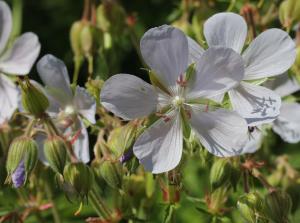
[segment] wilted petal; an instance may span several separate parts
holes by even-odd
[[[244,117],[250,126],[256,126],[265,123],[269,123],[276,119],[280,112],[281,100],[280,96],[271,90],[264,87],[244,82],[242,82],[239,86],[234,89],[229,91],[229,95],[230,99],[233,109],[239,113],[243,117]]]
[[[295,77],[289,77],[287,73],[285,73],[277,77],[276,78],[275,80],[271,80],[266,83],[265,86],[273,90],[282,97],[284,97],[294,93],[300,90],[300,86],[298,82]]]
[[[168,121],[160,119],[151,126],[138,138],[134,145],[133,149],[135,156],[139,159],[140,163],[144,166],[145,170],[156,174],[166,172],[175,168],[179,164],[182,154],[183,139],[180,119],[179,114],[177,114]]]
[[[31,69],[39,54],[41,46],[39,42],[38,37],[33,33],[28,32],[22,35],[15,41],[11,49],[8,50],[0,59],[0,70],[5,73],[12,74],[21,75],[25,75],[29,73]]]
[[[24,161],[22,160],[19,164],[17,168],[12,175],[12,180],[14,188],[18,188],[24,185],[25,179],[26,174],[25,169]]]
[[[96,104],[96,103],[93,97],[89,95],[89,94],[84,88],[77,86],[76,89],[74,97],[74,104],[79,113],[82,115],[93,124],[95,124]]]
[[[277,120],[274,121],[273,128],[274,132],[275,132],[285,141],[289,143],[298,143],[300,140],[300,115],[299,117],[300,105],[297,103],[283,103],[281,108],[281,112]]]
[[[186,70],[188,65],[188,42],[186,37],[184,33],[178,29],[168,25],[164,25],[159,27],[153,28],[147,31],[142,38],[140,43],[141,51],[143,58],[150,68],[154,70],[160,80],[166,87],[175,85],[179,75],[183,74]]]
[[[104,107],[108,110],[112,112],[117,116],[127,120],[144,117],[150,114],[155,111],[158,102],[157,95],[153,87],[141,79],[132,75],[126,74],[117,74],[108,79],[104,84],[101,91],[101,102]]]
[[[69,78],[67,69],[63,61],[60,60],[52,55],[49,54],[42,57],[37,64],[37,70],[41,79],[46,86],[47,90],[47,92],[64,106],[67,104],[72,103],[73,96],[72,93],[70,86],[70,80]]]
[[[15,84],[10,80],[2,74],[0,74],[0,100],[1,104],[0,109],[0,124],[10,119],[14,112],[18,107],[18,102],[19,92]]]
[[[248,138],[248,130],[246,121],[234,112],[223,110],[218,110],[211,112],[202,112],[192,108],[191,115],[191,120],[190,122],[192,127],[199,139],[202,145],[211,153],[216,156],[223,157],[237,156],[243,153],[243,148]]]
[[[189,37],[187,37],[188,41],[189,54],[188,63],[188,64],[197,63],[202,55],[205,51],[196,41]]]
[[[12,18],[11,11],[9,7],[6,2],[2,1],[0,1],[0,53],[2,53],[7,43],[9,37],[11,33],[12,25]]]
[[[227,91],[240,83],[244,76],[244,69],[242,57],[234,51],[232,49],[220,47],[211,47],[203,53],[203,54],[196,66],[196,74],[194,75],[194,79],[190,81],[189,91],[188,96],[189,98],[206,97],[212,97],[227,92]]]
[[[80,119],[79,121],[77,131],[80,131],[80,133],[75,141],[73,146],[75,155],[76,155],[77,159],[85,163],[87,163],[90,161],[89,146],[89,138],[87,130],[84,124]],[[77,134],[76,132],[75,134]]]
[[[237,54],[241,52],[244,45],[247,34],[247,25],[244,19],[240,15],[232,13],[218,13],[211,17],[205,22],[204,27],[204,35],[209,46],[209,47],[214,46],[221,46],[231,48],[237,52]]]
[[[296,56],[296,49],[294,41],[290,37],[287,33],[279,29],[269,29],[258,36],[249,46],[243,54],[243,56],[245,63],[245,79],[248,80],[258,79],[282,74],[290,68],[293,64],[295,60]]]

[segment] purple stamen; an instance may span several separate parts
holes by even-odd
[[[119,161],[123,164],[128,161],[133,157],[133,151],[134,150],[130,149],[124,153],[119,159]]]
[[[17,168],[12,175],[12,181],[15,188],[19,188],[20,187],[24,184],[25,178],[25,170],[24,161],[22,160],[19,164]]]

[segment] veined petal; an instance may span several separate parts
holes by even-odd
[[[58,101],[63,105],[61,106],[72,103],[73,97],[73,95],[70,86],[70,80],[69,78],[67,69],[63,61],[60,60],[52,55],[49,54],[42,57],[37,64],[37,70],[41,79],[46,86],[47,92]]]
[[[175,85],[179,75],[183,74],[186,70],[188,66],[188,42],[186,37],[184,33],[178,29],[167,25],[162,26],[153,28],[147,31],[142,38],[140,43],[141,51],[144,60],[151,69],[155,71],[159,79],[166,87],[170,87]]]
[[[31,69],[39,54],[41,46],[37,36],[33,33],[29,32],[20,36],[14,43],[11,49],[7,50],[4,55],[0,59],[0,70],[3,72],[8,74],[25,75],[29,73]]]
[[[244,19],[240,15],[232,13],[218,13],[209,18],[204,24],[204,35],[209,47],[214,46],[221,46],[231,48],[237,52],[237,53],[241,53],[243,47],[246,39],[247,33],[247,25]]]
[[[190,98],[205,97],[212,97],[226,92],[240,83],[244,77],[244,69],[242,57],[234,51],[232,49],[220,47],[212,47],[205,51],[197,64],[196,69],[196,73],[193,78],[190,82],[188,97]]]
[[[2,53],[8,41],[8,39],[11,33],[12,27],[12,18],[11,11],[9,7],[6,2],[2,1],[0,1],[0,53]]]
[[[229,95],[230,99],[233,109],[239,113],[242,117],[246,119],[246,120],[250,126],[256,126],[265,123],[269,123],[275,120],[278,116],[280,112],[281,100],[280,96],[275,93],[275,92],[264,87],[244,82],[242,82],[239,86],[234,89],[229,91]]]
[[[245,65],[245,79],[248,80],[258,79],[272,76],[279,75],[283,73],[289,69],[293,64],[295,60],[296,56],[296,47],[294,42],[287,33],[279,29],[270,29],[260,34],[257,38],[255,38],[243,54]]]
[[[282,97],[284,97],[294,93],[300,90],[300,86],[297,80],[293,77],[289,77],[287,73],[285,73],[277,77],[276,78],[275,80],[271,80],[267,82],[265,86],[273,90]]]
[[[248,130],[246,121],[235,112],[227,111],[222,109],[210,112],[202,112],[192,108],[191,113],[191,119],[190,121],[192,128],[195,132],[203,146],[211,153],[216,156],[223,157],[229,157],[239,155],[243,153],[244,146],[248,139]]]
[[[127,120],[144,117],[150,114],[155,111],[158,103],[158,98],[157,94],[152,86],[141,79],[135,76],[127,74],[117,74],[108,79],[104,84],[101,91],[101,102],[104,107],[108,110],[112,112],[117,116]]]
[[[0,74],[0,99],[1,103],[0,110],[0,123],[1,125],[4,121],[8,121],[10,119],[14,112],[18,107],[18,100],[19,92],[16,85],[10,80],[2,74]]]
[[[90,161],[89,146],[89,142],[88,133],[86,128],[81,120],[79,120],[78,126],[77,130],[81,132],[80,133],[78,137],[75,141],[73,146],[75,155],[76,155],[77,159],[85,163],[87,163]]]
[[[84,88],[77,86],[76,89],[74,97],[74,104],[79,113],[84,116],[87,120],[93,124],[97,123],[96,122],[95,118],[96,110],[96,102],[93,97],[89,95],[89,94]]]
[[[189,37],[187,37],[188,43],[189,53],[188,64],[197,63],[202,55],[205,51],[196,41]]]
[[[300,105],[297,103],[283,103],[281,108],[281,112],[277,120],[274,121],[273,127],[273,131],[277,133],[283,140],[289,143],[298,143],[300,140],[300,115],[299,117]]]
[[[137,140],[134,145],[133,149],[135,156],[139,159],[140,163],[144,166],[145,170],[157,174],[161,173],[166,172],[175,168],[179,163],[181,159],[182,153],[183,142],[182,129],[181,122],[179,114],[170,114],[171,118],[169,121],[164,120],[160,119],[147,129]]]

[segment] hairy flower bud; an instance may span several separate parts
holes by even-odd
[[[84,163],[79,162],[77,163],[71,163],[65,166],[63,174],[65,182],[74,188],[74,189],[78,195],[82,198],[86,197],[91,189],[94,182],[94,176],[93,172],[90,167],[84,164]]]
[[[118,162],[114,162],[107,160],[103,162],[97,167],[99,168],[98,170],[101,176],[109,186],[116,189],[121,188],[122,184],[122,175],[123,177],[122,165]]]
[[[285,192],[280,190],[275,190],[266,195],[265,200],[265,211],[267,215],[273,222],[278,223],[285,223],[289,222],[288,220],[288,216],[290,212],[292,204],[290,196]]]
[[[40,115],[44,113],[49,106],[49,102],[47,98],[42,91],[37,88],[32,84],[28,81],[27,81],[21,85],[22,99],[22,104],[24,109],[28,112],[35,116],[39,117]]]
[[[67,155],[67,147],[65,141],[61,137],[57,136],[52,136],[54,137],[49,137],[44,143],[44,150],[45,156],[48,161],[51,168],[56,172],[63,174],[63,171],[65,166]]]
[[[28,137],[23,136],[14,140],[10,146],[7,159],[6,166],[7,171],[9,180],[13,173],[14,174],[18,167],[20,167],[20,163],[22,163],[22,168],[24,168],[25,169],[24,176],[18,176],[20,177],[24,177],[24,180],[21,180],[25,183],[27,179],[28,176],[34,168],[37,162],[38,158],[38,147],[35,141],[32,139]],[[23,171],[19,171],[20,174]]]
[[[230,164],[227,159],[217,159],[219,160],[215,161],[211,169],[210,174],[210,182],[213,190],[225,184],[230,178],[231,172],[231,168]]]

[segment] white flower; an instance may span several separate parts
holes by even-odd
[[[0,124],[10,119],[12,115],[18,106],[18,90],[16,86],[10,79],[6,77],[3,73],[13,75],[25,75],[29,73],[32,66],[39,54],[40,50],[40,44],[36,35],[30,32],[24,34],[17,38],[15,42],[9,47],[8,41],[11,33],[12,27],[12,16],[11,11],[9,7],[4,1],[0,1],[0,69],[0,99],[1,103],[0,110]]]
[[[300,106],[298,103],[292,102],[283,101],[278,118],[272,123],[271,123],[273,131],[279,135],[285,142],[292,143],[298,143],[300,140],[300,118],[299,114],[300,110]],[[300,90],[300,86],[295,78],[291,78],[285,73],[276,78],[275,80],[271,80],[265,83],[265,86],[273,90],[283,98]],[[260,129],[256,128],[251,128],[254,130],[250,133],[249,140],[244,149],[245,152],[249,153],[253,153],[258,150],[261,146],[264,135],[262,130],[263,126],[259,126]]]
[[[272,127],[273,131],[277,133],[283,140],[289,143],[298,143],[300,140],[300,117],[299,113],[300,111],[300,103],[284,101],[281,108],[280,113],[278,117],[274,122]],[[300,90],[300,86],[295,78],[290,78],[287,74],[283,74],[274,80],[269,86],[277,93],[282,97],[284,97],[294,93]]]
[[[286,32],[279,29],[270,29],[262,33],[252,41],[246,50],[242,52],[247,35],[247,26],[242,16],[232,13],[219,13],[209,18],[204,25],[204,35],[209,47],[220,46],[231,48],[242,55],[244,61],[245,75],[242,82],[233,89],[229,91],[229,95],[233,109],[246,119],[249,125],[254,126],[271,122],[277,118],[280,112],[281,101],[279,96],[272,91],[264,87],[253,84],[251,81],[279,75],[286,71],[291,67],[295,60],[296,55],[295,44]],[[192,50],[191,55],[193,61],[197,61],[203,52],[203,49],[192,40],[189,41],[190,49]]]
[[[133,147],[134,153],[146,170],[156,174],[168,171],[176,167],[181,159],[183,144],[183,129],[187,119],[192,129],[209,152],[217,156],[224,157],[237,155],[242,152],[243,145],[247,139],[247,124],[244,119],[235,113],[221,109],[212,111],[210,107],[204,104],[198,104],[199,99],[213,96],[224,93],[241,81],[244,73],[242,58],[231,49],[219,47],[213,47],[204,52],[196,65],[197,71],[191,80],[187,80],[185,73],[188,67],[189,53],[187,37],[179,30],[170,26],[166,25],[148,30],[141,40],[141,52],[145,61],[154,72],[162,87],[152,86],[136,76],[125,74],[118,74],[113,76],[105,82],[101,92],[101,102],[104,107],[118,116],[126,120],[144,117],[155,112],[161,112],[159,119],[139,136]]]
[[[37,65],[38,72],[42,80],[46,87],[46,91],[50,102],[50,107],[48,112],[58,118],[62,117],[70,119],[75,123],[71,125],[71,127],[66,129],[66,133],[76,133],[79,129],[80,133],[74,143],[74,151],[77,158],[84,162],[89,162],[90,158],[89,151],[89,142],[87,130],[83,123],[82,118],[83,117],[93,124],[95,124],[96,102],[87,92],[84,88],[77,86],[74,95],[70,86],[70,81],[67,69],[64,63],[60,60],[51,55],[46,55],[40,59]]]

